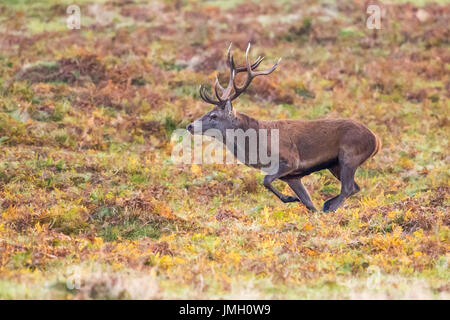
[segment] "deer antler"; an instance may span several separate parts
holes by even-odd
[[[229,99],[231,100],[236,99],[239,95],[245,91],[255,77],[262,75],[268,75],[274,71],[277,67],[281,60],[281,58],[270,68],[266,70],[262,71],[253,71],[250,65],[249,59],[248,55],[251,47],[251,45],[249,42],[246,52],[246,68],[248,76],[244,84],[240,87],[239,88],[233,80],[234,89],[234,93]],[[260,62],[264,58],[261,58]]]
[[[231,52],[232,43],[229,47],[227,53],[227,64],[230,70],[230,78],[227,87],[223,88],[220,84],[216,74],[214,89],[217,100],[213,99],[204,86],[200,86],[200,96],[205,102],[216,105],[223,105],[223,102],[236,99],[239,95],[245,91],[255,77],[261,75],[267,75],[273,72],[276,68],[281,60],[281,58],[269,69],[262,71],[254,71],[260,64],[264,58],[264,57],[259,56],[254,63],[250,65],[248,54],[251,46],[250,42],[246,51],[246,66],[236,67]],[[241,72],[247,72],[248,76],[244,84],[240,87],[237,86],[235,79],[236,74]]]

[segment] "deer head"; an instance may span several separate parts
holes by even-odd
[[[190,124],[186,128],[191,134],[203,134],[210,129],[216,129],[223,133],[227,129],[231,129],[235,128],[235,122],[236,116],[231,102],[247,89],[253,79],[258,76],[263,75],[267,75],[273,72],[276,68],[281,60],[281,58],[269,69],[262,71],[255,71],[265,57],[258,57],[254,63],[250,65],[249,58],[249,51],[251,46],[249,42],[246,52],[246,66],[236,67],[231,51],[231,43],[227,52],[227,63],[230,73],[230,78],[227,87],[223,88],[220,84],[216,75],[214,90],[216,99],[212,97],[205,87],[201,85],[199,90],[201,98],[208,103],[215,106],[212,110]],[[247,72],[247,77],[244,83],[240,87],[236,82],[235,78],[237,73]]]

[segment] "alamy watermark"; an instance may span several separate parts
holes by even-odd
[[[88,13],[95,18],[95,22],[103,26],[107,25],[113,21],[114,13],[105,9],[102,5],[98,4],[93,4],[88,7]],[[71,30],[77,30],[81,29],[81,9],[78,5],[72,4],[67,7],[66,12],[67,16],[66,21],[67,28]]]
[[[69,15],[66,20],[67,28],[72,29],[70,30],[76,29],[80,29],[81,27],[81,11],[79,6],[75,5],[71,5],[67,7],[66,13]]]
[[[370,15],[369,16],[366,21],[366,27],[369,29],[381,29],[381,10],[379,6],[377,5],[369,5],[366,10],[366,13]]]
[[[257,129],[250,128],[246,130],[238,129],[227,129],[224,135],[219,129],[208,129],[202,133],[201,125],[196,127],[196,130],[192,136],[186,129],[178,129],[174,131],[171,139],[175,144],[172,150],[171,158],[174,163],[191,164],[235,164],[240,162],[253,167],[260,169],[268,174],[274,174],[278,172],[280,160],[279,153],[279,129]],[[223,152],[225,146],[230,152]]]
[[[73,4],[68,6],[66,10],[67,16],[66,20],[67,28],[72,30],[81,28],[81,8],[77,5]],[[366,27],[369,29],[381,29],[381,9],[379,5],[372,4],[367,6],[366,13],[369,14],[366,21]],[[99,5],[92,5],[89,11],[95,16],[96,22],[105,25],[112,21],[112,17],[111,12],[104,10]]]

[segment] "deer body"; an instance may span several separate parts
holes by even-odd
[[[265,130],[270,134],[274,129],[278,130],[279,138],[278,150],[279,154],[279,165],[276,171],[265,176],[264,181],[265,187],[272,192],[284,203],[300,201],[310,210],[316,210],[307,191],[304,187],[300,179],[305,176],[320,170],[327,169],[341,182],[341,194],[326,201],[323,206],[323,211],[335,211],[347,198],[360,190],[354,179],[355,170],[366,160],[377,153],[381,145],[380,141],[376,135],[364,125],[351,119],[326,119],[306,121],[300,120],[286,120],[264,121],[255,119],[234,110],[231,101],[246,89],[253,78],[257,76],[270,74],[276,67],[278,63],[266,71],[254,72],[263,58],[258,58],[254,64],[250,65],[248,58],[249,45],[246,55],[247,67],[236,68],[232,57],[228,50],[228,64],[230,68],[230,82],[226,89],[222,88],[216,79],[216,91],[217,102],[201,87],[200,92],[202,98],[209,103],[216,104],[215,108],[191,124],[186,128],[192,133],[197,133],[196,128],[201,126],[202,134],[207,130],[212,128],[220,130],[224,138],[226,130],[241,130],[245,131],[252,129],[258,131]],[[249,163],[249,144],[242,145],[234,145],[230,151],[236,156],[239,148],[244,149],[245,158],[239,160],[252,167],[261,168],[260,162],[254,163]],[[291,188],[297,196],[284,195],[270,184],[277,179],[285,181]],[[249,75],[244,85],[239,88],[234,81],[234,74],[246,71]]]

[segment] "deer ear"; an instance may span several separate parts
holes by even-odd
[[[233,107],[231,103],[232,102],[228,100],[225,105],[225,108],[224,109],[226,113],[229,117],[234,117],[234,111]]]

